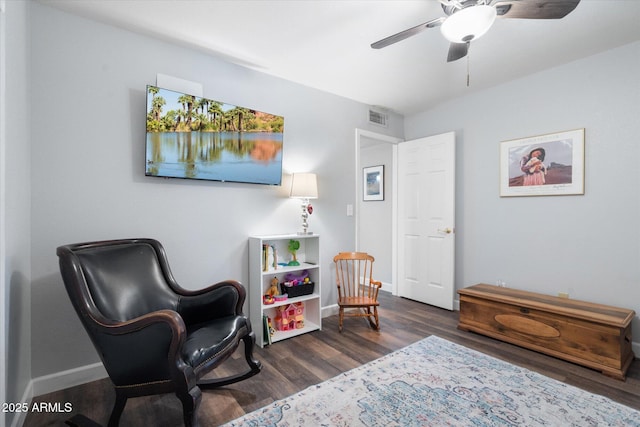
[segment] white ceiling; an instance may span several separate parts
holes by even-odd
[[[370,49],[371,43],[405,29],[444,15],[438,0],[336,0],[93,0],[38,0],[43,3],[72,13],[137,32],[197,48],[235,63],[374,106],[384,107],[402,114],[410,114],[425,110],[443,101],[635,41],[640,39],[640,0],[583,0],[572,13],[560,20],[498,19],[486,35],[472,43],[468,63],[466,58],[450,63],[446,62],[448,43],[436,28],[380,50]],[[467,65],[470,71],[470,86],[466,87]]]

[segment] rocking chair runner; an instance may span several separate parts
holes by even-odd
[[[372,272],[374,257],[364,252],[341,252],[333,258],[336,268],[336,274],[338,293],[339,317],[339,331],[342,332],[344,317],[366,317],[373,329],[380,330],[378,310],[379,303],[377,299],[379,290],[382,286],[380,281],[372,279]]]
[[[261,365],[252,355],[255,338],[249,321],[241,311],[247,293],[240,283],[231,280],[218,283],[199,291],[189,291],[180,287],[174,280],[163,248],[159,242],[151,239],[128,239],[67,245],[57,248],[61,273],[71,301],[91,339],[116,389],[116,401],[109,420],[109,427],[117,426],[128,398],[156,394],[175,393],[182,403],[184,423],[189,427],[197,425],[196,411],[201,399],[201,389],[215,388],[249,378],[260,371]],[[204,376],[232,355],[239,346],[240,340],[244,342],[245,359],[250,367],[247,371],[234,376],[216,379],[202,380]]]

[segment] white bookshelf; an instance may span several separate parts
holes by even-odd
[[[249,236],[249,317],[256,336],[256,343],[263,348],[266,343],[266,337],[263,331],[263,318],[265,314],[273,320],[276,316],[276,308],[298,302],[304,302],[304,328],[276,332],[271,338],[272,343],[316,330],[321,329],[320,239],[318,235],[307,235],[287,234],[283,235]],[[274,276],[278,278],[278,282],[283,282],[285,274],[300,272],[308,270],[310,280],[315,283],[313,293],[280,301],[270,304],[263,304],[263,296],[270,287],[270,283]],[[288,263],[293,258],[287,249],[290,240],[296,240],[300,242],[300,247],[295,254],[300,266],[288,266],[278,265],[274,268],[272,261],[265,264],[263,250],[264,244],[275,248],[276,264]]]

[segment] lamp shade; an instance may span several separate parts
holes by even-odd
[[[312,173],[294,173],[292,177],[292,182],[290,194],[290,198],[313,199],[318,199],[317,181],[316,174]]]
[[[497,12],[494,7],[486,5],[475,5],[460,10],[448,17],[441,25],[441,31],[445,38],[454,43],[464,43],[479,38],[489,30],[496,18]]]

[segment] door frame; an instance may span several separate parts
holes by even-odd
[[[0,0],[0,152],[2,155],[0,157],[0,255],[0,297],[0,329],[2,332],[2,338],[0,338],[0,402],[6,402],[7,378],[7,364],[6,360],[8,333],[8,298],[6,297],[7,291],[5,251],[6,247],[6,224],[5,220],[6,214],[5,182],[6,178],[6,101],[6,47],[5,42],[7,34],[6,27],[6,0]],[[6,417],[3,412],[0,416],[0,427],[5,427]]]
[[[390,191],[392,210],[392,217],[391,221],[392,231],[392,254],[391,267],[392,271],[391,276],[391,291],[392,295],[397,295],[398,290],[397,285],[397,275],[398,271],[397,266],[397,210],[398,206],[397,201],[397,145],[405,140],[404,139],[390,136],[362,129],[355,128],[355,143],[354,147],[355,151],[355,193],[356,199],[355,208],[355,250],[359,250],[360,209],[358,207],[362,198],[361,171],[361,150],[364,138],[373,139],[382,143],[391,144],[392,148],[391,170],[391,187]]]

